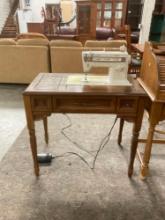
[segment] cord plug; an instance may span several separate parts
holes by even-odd
[[[54,160],[55,156],[54,156],[50,153],[39,153],[41,154],[37,154],[37,161],[42,164],[50,164],[53,158]]]

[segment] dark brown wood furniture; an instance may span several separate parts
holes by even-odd
[[[138,44],[132,43],[131,46],[131,50],[135,52],[140,53],[141,57],[143,55],[144,49],[144,44]]]
[[[95,39],[96,37],[96,5],[94,1],[86,0],[76,0],[77,12],[77,34],[79,37],[79,39],[83,44],[86,40],[91,39]]]
[[[96,16],[97,22],[97,27],[117,28],[124,26],[126,17],[127,4],[127,0],[95,0],[95,1],[97,5],[97,18]]]
[[[29,131],[31,149],[34,163],[34,168],[36,176],[40,175],[39,174],[39,165],[37,161],[37,145],[35,133],[35,120],[40,119],[44,119],[45,131],[45,139],[48,143],[47,120],[47,116],[49,116],[53,113],[86,113],[117,114],[117,116],[126,119],[130,119],[134,123],[132,137],[130,159],[128,171],[128,175],[132,177],[133,169],[133,165],[136,152],[138,136],[140,131],[144,108],[144,103],[146,98],[146,94],[137,81],[137,80],[131,78],[133,85],[129,87],[125,86],[110,86],[106,85],[102,86],[82,85],[66,85],[66,81],[69,74],[41,73],[34,80],[27,89],[23,93],[26,114],[27,120],[27,124]]]
[[[42,11],[41,12],[44,18],[44,34],[54,35],[57,31],[57,30],[60,26],[59,25],[61,21],[61,12],[60,5],[58,4],[46,4],[46,8],[42,7]]]
[[[112,28],[119,29],[124,26],[126,17],[127,1],[128,0],[76,0],[77,8],[77,34],[79,35],[80,39],[81,42],[85,42],[85,40],[91,39],[95,39],[96,37],[96,28],[101,28],[99,27],[106,28]]]
[[[27,24],[28,32],[33,32],[42,33],[43,35],[44,31],[44,23],[40,23],[28,22]]]
[[[128,0],[127,8],[126,21],[127,24],[130,25],[131,29],[131,31],[139,31],[139,25],[141,22],[143,8],[144,2],[143,0]]]

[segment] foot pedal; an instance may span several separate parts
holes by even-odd
[[[54,156],[53,157],[51,153],[39,153],[41,154],[37,154],[37,159],[38,163],[43,164],[50,164],[52,160],[52,159],[56,158]]]

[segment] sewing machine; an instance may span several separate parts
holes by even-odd
[[[107,83],[111,85],[124,85],[129,86],[132,84],[127,80],[128,67],[130,60],[130,56],[127,52],[126,48],[123,46],[119,48],[116,48],[116,50],[105,51],[83,51],[82,53],[82,57],[83,67],[85,75],[83,80],[85,81],[83,82],[89,82],[88,75],[89,72],[92,67],[108,67],[108,72]]]

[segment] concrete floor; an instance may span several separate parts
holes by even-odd
[[[23,102],[22,93],[27,86],[25,85],[18,85],[0,84],[0,125],[1,123],[0,130],[0,161],[12,145],[24,127],[25,127],[26,123],[24,108]]]

